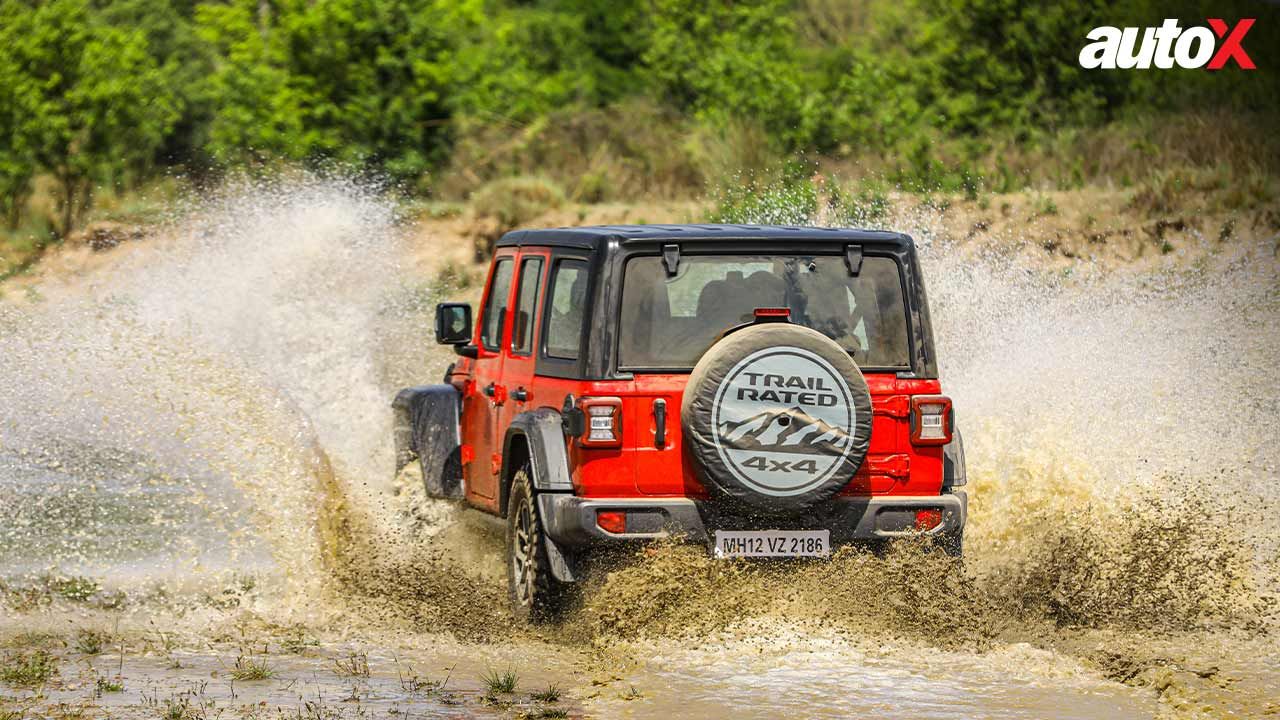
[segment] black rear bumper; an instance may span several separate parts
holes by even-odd
[[[961,529],[967,517],[967,495],[962,491],[953,491],[936,496],[837,497],[796,517],[763,517],[724,513],[706,503],[685,498],[621,499],[582,498],[568,493],[543,493],[538,495],[539,511],[548,536],[556,543],[566,548],[613,544],[681,536],[692,542],[707,543],[716,529],[734,530],[755,529],[828,529],[833,544],[865,540],[888,539],[916,534],[915,515],[918,510],[935,509],[942,513],[942,523],[923,534],[938,535]],[[608,532],[597,525],[597,512],[618,511],[627,513],[627,532],[622,534]]]

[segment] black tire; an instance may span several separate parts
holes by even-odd
[[[719,497],[747,509],[772,514],[797,513],[831,498],[848,483],[862,464],[870,443],[872,414],[870,394],[864,377],[849,354],[832,340],[815,330],[789,323],[765,323],[734,331],[708,350],[693,369],[684,394],[681,418],[685,442],[696,462],[705,485]]]
[[[556,619],[563,607],[568,589],[552,575],[544,541],[542,523],[537,510],[532,484],[527,469],[520,469],[514,476],[509,497],[506,538],[508,591],[509,602],[513,615],[519,620],[530,623],[544,622]]]

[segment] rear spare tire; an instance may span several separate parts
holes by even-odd
[[[863,462],[871,437],[872,405],[865,379],[847,351],[816,330],[788,323],[763,323],[736,331],[715,344],[702,356],[690,375],[682,405],[683,436],[709,490],[736,503],[770,513],[797,512],[830,498],[849,482]]]

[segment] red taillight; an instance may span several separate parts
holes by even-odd
[[[602,529],[608,532],[616,534],[626,534],[626,513],[622,511],[597,511],[597,525]]]
[[[790,309],[785,306],[780,308],[754,308],[754,316],[758,319],[766,319],[789,318],[791,313]]]
[[[622,402],[620,398],[583,398],[579,404],[584,415],[585,429],[578,442],[585,447],[619,447],[622,442]]]
[[[914,527],[918,531],[929,531],[939,526],[942,521],[942,511],[938,509],[924,509],[916,511]]]
[[[911,442],[916,445],[944,445],[952,441],[953,427],[952,400],[944,396],[913,396],[911,400]]]

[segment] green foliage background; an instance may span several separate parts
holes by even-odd
[[[866,158],[907,189],[970,189],[974,183],[1024,183],[1003,156],[1009,147],[1053,146],[1066,133],[1191,113],[1228,118],[1271,135],[1280,110],[1280,8],[1266,2],[1228,2],[945,0],[348,0],[0,0],[0,205],[11,226],[18,224],[37,175],[53,177],[58,208],[53,235],[68,233],[100,184],[125,189],[167,171],[205,180],[229,169],[287,163],[340,164],[391,180],[409,192],[468,194],[481,181],[530,171],[529,164],[561,163],[574,177],[573,196],[590,200],[626,192],[653,192],[705,181],[709,172],[747,166],[744,156]],[[1084,71],[1075,62],[1086,32],[1097,25],[1157,25],[1165,16],[1200,25],[1208,17],[1259,18],[1245,44],[1260,70]],[[1264,168],[1275,162],[1273,146],[1259,154]],[[558,159],[547,142],[565,147]]]

